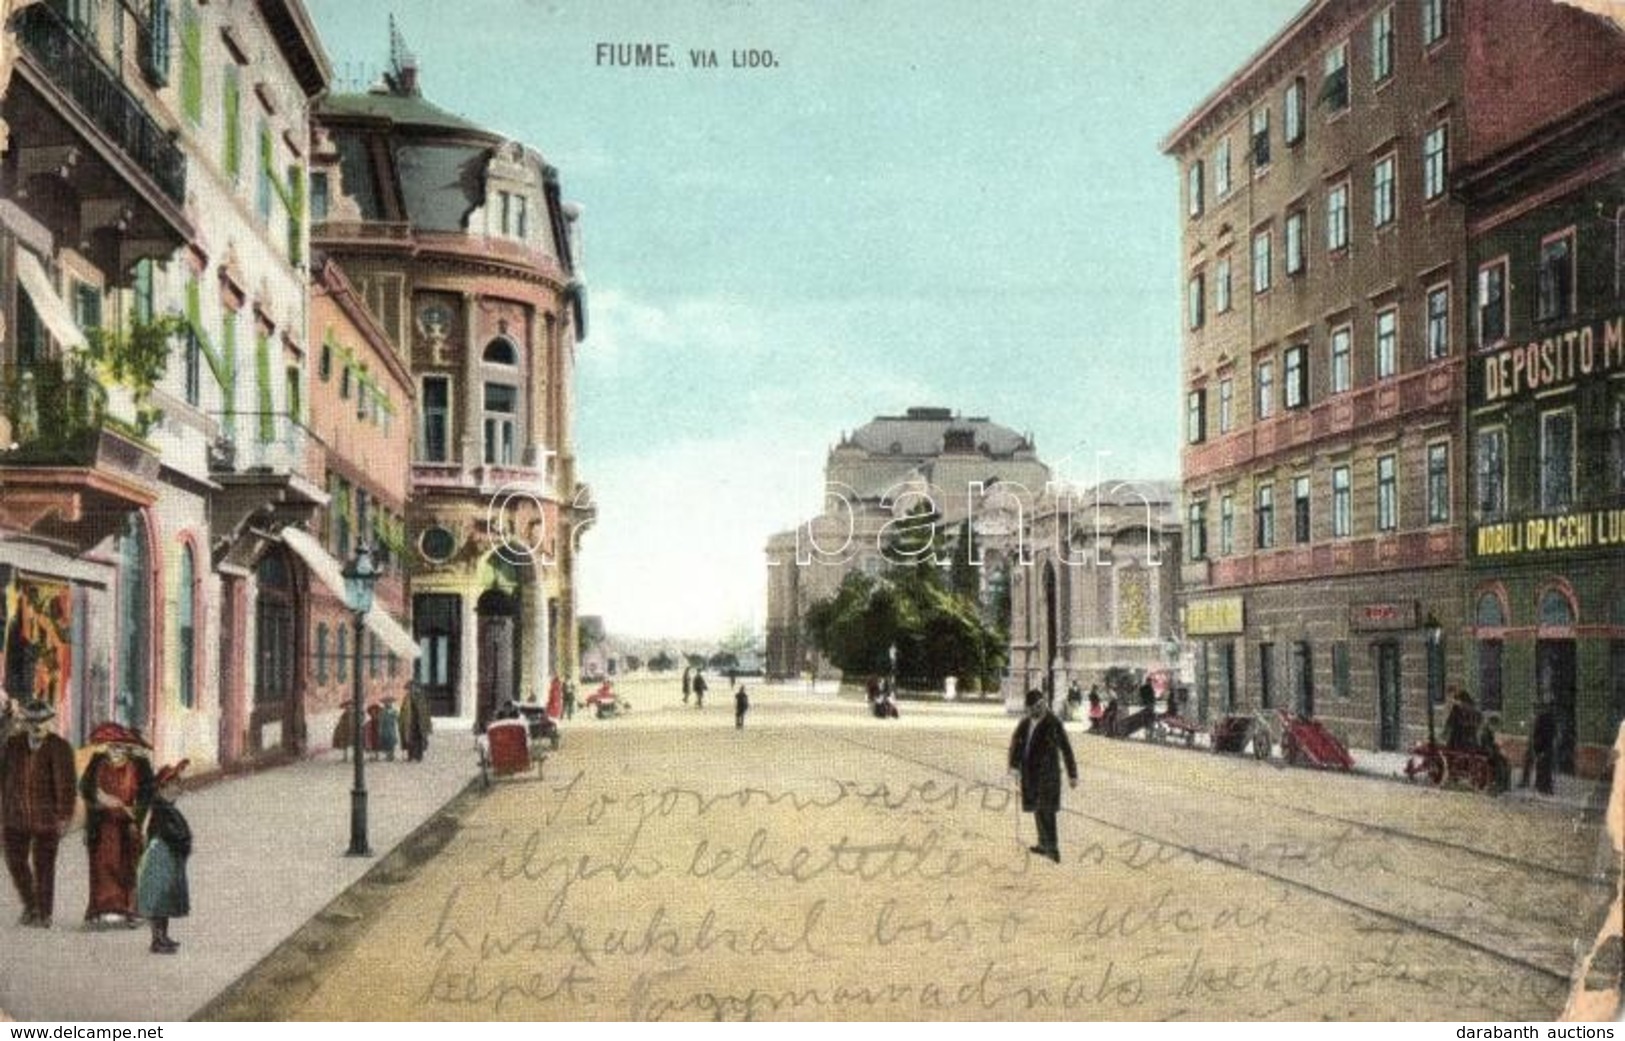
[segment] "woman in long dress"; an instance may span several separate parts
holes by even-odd
[[[141,830],[153,793],[153,772],[146,757],[149,747],[137,732],[111,721],[93,729],[89,744],[101,747],[93,754],[80,780],[79,791],[86,807],[85,836],[89,860],[89,895],[84,921],[93,925],[123,925],[133,928],[137,923],[135,895],[136,872],[141,854]]]

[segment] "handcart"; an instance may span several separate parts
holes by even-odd
[[[1244,755],[1250,750],[1254,757],[1262,761],[1270,757],[1272,738],[1266,720],[1252,715],[1228,715],[1215,722],[1210,731],[1210,746],[1213,751]]]
[[[1279,708],[1276,713],[1282,727],[1281,746],[1282,758],[1289,764],[1348,770],[1353,769],[1353,758],[1341,741],[1318,721],[1295,713],[1285,708]]]
[[[499,719],[490,723],[484,734],[476,736],[476,748],[483,786],[489,788],[494,778],[520,777],[532,774],[540,780],[546,755],[541,741],[531,741],[527,723],[522,719]]]
[[[1413,747],[1405,767],[1405,775],[1410,781],[1424,775],[1433,785],[1442,786],[1456,780],[1463,780],[1476,791],[1487,791],[1495,785],[1497,772],[1494,757],[1487,751],[1479,747],[1452,748],[1434,741],[1424,741]]]
[[[532,703],[528,703],[518,706],[526,725],[528,739],[532,742],[546,743],[551,751],[557,751],[563,739],[557,722],[548,715],[544,706]]]
[[[1145,708],[1126,715],[1115,714],[1112,727],[1108,732],[1115,737],[1125,737],[1151,726],[1156,719],[1154,709]]]
[[[614,691],[612,684],[606,681],[599,689],[585,699],[585,706],[593,710],[596,719],[609,719],[630,712],[632,707],[630,702],[619,697]]]
[[[1165,714],[1157,719],[1152,732],[1152,739],[1161,742],[1182,741],[1186,747],[1193,747],[1197,736],[1206,732],[1205,728],[1196,722],[1175,714]]]

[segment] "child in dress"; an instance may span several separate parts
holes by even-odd
[[[156,954],[174,954],[180,945],[168,935],[169,919],[189,914],[189,891],[185,866],[193,844],[188,822],[173,804],[181,792],[180,777],[189,764],[189,759],[160,769],[154,780],[155,793],[147,819],[147,845],[139,866],[137,882],[137,910],[150,921],[152,938],[149,950]]]

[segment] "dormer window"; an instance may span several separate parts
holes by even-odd
[[[528,222],[528,200],[524,195],[507,191],[498,191],[497,196],[497,212],[499,233],[503,237],[522,241],[527,238]]]

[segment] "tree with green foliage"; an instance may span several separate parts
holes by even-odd
[[[649,661],[647,666],[650,672],[661,673],[671,671],[676,668],[677,661],[670,651],[662,650]]]

